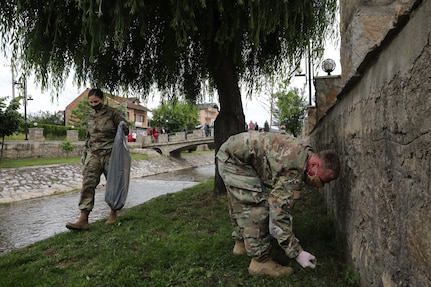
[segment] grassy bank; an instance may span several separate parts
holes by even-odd
[[[228,216],[226,195],[217,196],[212,193],[213,181],[202,184],[180,192],[159,197],[124,212],[115,226],[105,226],[103,221],[92,223],[90,231],[84,232],[65,232],[22,249],[0,256],[0,286],[150,286],[299,286],[303,287],[322,286],[355,286],[355,275],[347,270],[343,262],[343,255],[335,240],[331,220],[327,217],[322,196],[316,191],[305,191],[303,198],[295,207],[295,228],[297,236],[306,250],[316,255],[318,259],[318,266],[315,270],[303,269],[295,262],[285,257],[279,248],[273,249],[273,257],[283,264],[293,266],[296,272],[293,276],[275,279],[264,276],[251,276],[246,272],[250,259],[246,256],[235,257],[231,254],[233,243],[230,237],[231,228]]]
[[[0,168],[14,168],[28,166],[50,165],[51,164],[76,164],[81,162],[81,157],[75,156],[71,156],[69,157],[45,158],[32,158],[10,159],[3,159],[0,163]],[[132,160],[145,160],[149,159],[149,156],[145,154],[137,154],[131,153]]]

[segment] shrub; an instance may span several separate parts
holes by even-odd
[[[67,139],[65,139],[62,143],[61,145],[62,149],[66,154],[68,157],[69,155],[69,153],[73,151],[75,147],[75,146],[72,142]]]

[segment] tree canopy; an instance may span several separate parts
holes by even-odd
[[[307,106],[307,102],[303,100],[298,89],[296,88],[287,92],[288,93],[280,91],[274,95],[277,100],[276,103],[276,108],[274,112],[275,118],[274,124],[280,126],[284,125],[289,133],[296,137],[300,135],[303,127],[303,122],[305,117]]]
[[[88,78],[92,84],[113,90],[123,87],[145,93],[149,92],[154,84],[161,89],[183,93],[191,97],[197,97],[203,79],[211,79],[214,65],[222,63],[222,59],[216,55],[229,57],[239,78],[251,82],[256,82],[260,76],[287,69],[285,64],[299,60],[310,43],[314,51],[319,51],[327,34],[328,26],[333,23],[337,0],[304,0],[276,1],[228,0],[214,1],[178,0],[162,1],[118,0],[114,1],[92,0],[11,0],[0,3],[0,30],[3,40],[3,48],[12,43],[14,55],[23,68],[32,69],[44,87],[61,85],[71,70],[75,70],[78,83],[85,83]]]
[[[18,110],[20,106],[20,102],[19,101],[23,98],[19,97],[13,98],[8,105],[6,105],[7,97],[2,97],[4,98],[0,98],[0,137],[2,141],[1,144],[0,162],[1,162],[3,153],[4,140],[5,136],[9,136],[18,131],[21,123],[24,121]]]
[[[173,100],[164,102],[158,107],[152,111],[153,116],[151,122],[152,127],[157,128],[165,127],[170,132],[179,132],[185,130],[194,130],[197,125],[198,125],[199,121],[198,109],[196,105],[189,104],[185,102],[181,102],[177,100]]]
[[[283,78],[296,68],[296,63],[309,47],[314,58],[319,54],[335,19],[337,0],[288,0],[284,1],[262,0],[221,0],[215,1],[199,0],[110,0],[12,0],[0,2],[0,29],[3,51],[12,45],[14,61],[20,70],[33,72],[43,87],[60,87],[71,71],[75,71],[75,79],[78,84],[87,83],[111,91],[125,89],[136,92],[145,97],[154,87],[173,97],[184,96],[192,102],[202,96],[201,84],[207,82],[217,90],[220,106],[220,113],[215,123],[215,144],[216,150],[228,136],[243,130],[245,124],[239,83],[245,83],[252,88],[264,81],[266,76],[277,74]],[[216,174],[216,185],[220,182]]]

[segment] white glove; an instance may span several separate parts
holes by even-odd
[[[316,260],[315,256],[305,251],[301,251],[297,257],[296,256],[296,260],[300,266],[301,265],[304,268],[308,267],[314,269],[316,266]]]

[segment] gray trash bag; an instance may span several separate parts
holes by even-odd
[[[125,122],[121,122],[118,127],[110,159],[105,193],[105,201],[113,210],[120,210],[125,204],[127,198],[130,178],[131,158],[130,151],[122,128],[127,125]]]

